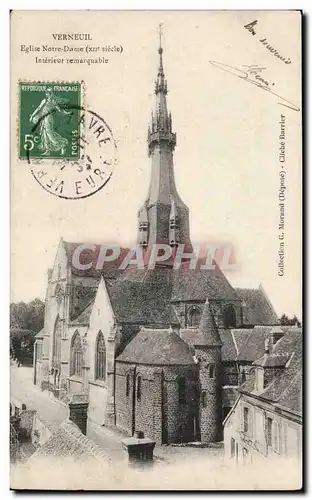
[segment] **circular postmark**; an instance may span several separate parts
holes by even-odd
[[[31,172],[36,181],[49,193],[64,199],[80,199],[88,197],[102,189],[111,178],[117,159],[117,147],[111,129],[105,121],[98,113],[77,105],[65,105],[59,104],[36,119],[31,116],[33,125],[29,135],[26,147],[26,158],[31,167]],[[62,114],[64,119],[58,122],[53,118],[58,114]]]

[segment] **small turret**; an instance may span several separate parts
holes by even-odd
[[[204,306],[201,320],[199,326],[199,330],[198,341],[194,347],[196,356],[199,361],[200,398],[199,405],[199,419],[200,425],[201,441],[205,443],[219,441],[222,437],[222,384],[221,379],[222,375],[221,354],[222,343],[215,322],[208,299],[207,299]]]

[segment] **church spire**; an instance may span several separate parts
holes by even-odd
[[[156,95],[161,92],[166,95],[167,93],[167,82],[165,79],[164,71],[163,66],[163,60],[162,53],[163,55],[162,40],[162,24],[160,24],[159,27],[159,46],[158,50],[159,56],[159,67],[157,77],[157,79],[155,83],[155,93]]]
[[[154,147],[161,140],[166,140],[173,151],[176,144],[176,134],[172,133],[172,121],[171,114],[168,113],[167,106],[166,96],[168,92],[167,87],[167,82],[165,78],[163,63],[162,31],[162,23],[159,26],[159,46],[158,50],[159,56],[159,64],[157,76],[155,83],[156,107],[155,112],[152,116],[151,126],[149,127],[148,136],[149,156],[151,155]]]
[[[167,107],[167,82],[165,78],[163,59],[162,28],[159,24],[158,69],[155,84],[155,106],[148,129],[148,154],[151,159],[152,166],[151,171],[151,178],[148,195],[142,207],[138,213],[139,230],[138,241],[141,246],[147,247],[157,243],[168,244],[175,247],[180,243],[185,244],[187,249],[192,249],[189,233],[189,216],[188,207],[184,204],[179,195],[175,183],[173,161],[173,152],[176,145],[176,134],[172,132],[172,119]]]

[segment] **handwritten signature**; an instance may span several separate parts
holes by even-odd
[[[240,69],[220,62],[214,61],[209,61],[212,65],[217,67],[251,84],[256,86],[261,89],[270,93],[278,98],[278,104],[279,104],[295,111],[301,111],[297,106],[274,91],[273,90],[274,83],[270,83],[267,79],[263,77],[261,73],[267,68],[263,67],[260,67],[256,65],[247,65],[241,66],[246,69]]]

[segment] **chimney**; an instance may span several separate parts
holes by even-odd
[[[87,432],[88,402],[84,394],[77,394],[72,396],[72,398],[69,404],[69,418],[72,422],[76,424],[82,433],[82,434],[86,435]]]

